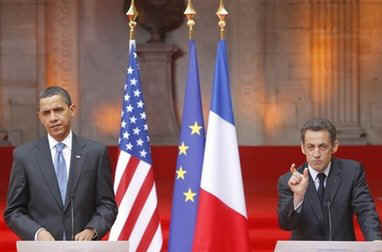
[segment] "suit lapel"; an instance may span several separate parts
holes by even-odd
[[[68,183],[65,204],[65,210],[68,207],[72,197],[74,196],[74,191],[78,182],[80,177],[83,164],[85,157],[85,148],[86,144],[83,142],[73,133],[72,144],[71,160],[70,165],[70,170]]]
[[[336,159],[333,159],[331,168],[330,173],[328,177],[326,186],[325,191],[325,202],[331,201],[331,204],[334,200],[337,192],[342,182],[342,169]]]
[[[63,204],[61,199],[60,192],[55,171],[54,168],[48,141],[47,137],[45,137],[41,139],[41,140],[37,145],[36,151],[37,151],[36,155],[36,159],[41,172],[43,177],[49,188],[58,205],[62,208],[63,208]]]
[[[309,172],[309,183],[305,198],[308,202],[313,211],[313,212],[319,220],[321,223],[323,219],[323,213],[319,198],[316,190],[314,182]]]

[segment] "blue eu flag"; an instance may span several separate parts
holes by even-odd
[[[201,100],[200,93],[199,74],[195,40],[189,40],[189,64],[187,84],[185,93],[181,133],[179,144],[179,150],[176,169],[171,217],[169,243],[169,252],[183,252],[192,251],[192,247],[199,195],[201,171],[202,167],[205,141],[205,134]]]

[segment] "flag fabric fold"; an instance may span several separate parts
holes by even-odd
[[[229,74],[227,61],[225,41],[221,39],[218,44],[214,79],[212,93],[211,105],[209,115],[204,157],[201,178],[199,203],[194,237],[193,248],[193,252],[207,251],[214,252],[237,251],[244,252],[249,251],[248,222],[244,194],[240,163],[235,125],[232,107]]]
[[[111,229],[109,236],[109,240],[129,240],[129,252],[139,252],[148,251],[157,252],[161,251],[163,241],[162,234],[158,212],[158,204],[157,195],[152,166],[150,143],[142,90],[141,85],[140,71],[136,51],[135,41],[133,39],[130,43],[129,64],[127,69],[126,78],[122,100],[120,133],[119,140],[119,155],[116,168],[114,182],[114,188],[116,200],[118,207],[118,214],[115,222]]]
[[[198,202],[199,197],[200,181],[205,141],[204,124],[200,91],[199,74],[196,45],[194,40],[189,40],[189,57],[188,76],[184,99],[183,114],[181,132],[179,143],[179,150],[176,169],[174,185],[173,201],[171,215],[170,232],[168,250],[170,252],[179,252],[177,251],[187,252],[192,251],[192,247]]]

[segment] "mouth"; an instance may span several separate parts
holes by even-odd
[[[51,126],[50,129],[55,130],[57,130],[61,128],[63,126],[59,125],[53,125],[55,126]]]
[[[319,165],[323,162],[320,160],[312,160],[312,164],[317,165]]]

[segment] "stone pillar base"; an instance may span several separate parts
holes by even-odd
[[[146,44],[138,44],[137,47],[141,69],[142,87],[144,95],[146,112],[147,114],[149,130],[152,144],[177,144],[179,132],[179,123],[175,111],[174,92],[173,67],[176,53],[180,50],[176,46],[163,43],[150,43]]]
[[[358,127],[339,127],[341,128],[337,128],[337,137],[342,145],[364,145],[367,143],[366,134],[364,130]]]

